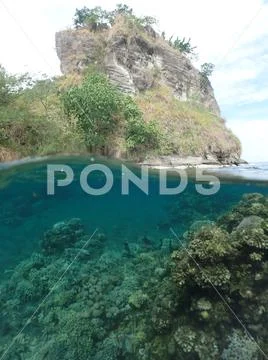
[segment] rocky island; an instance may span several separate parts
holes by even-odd
[[[21,90],[11,104],[5,104],[9,112],[4,111],[5,119],[1,125],[0,152],[2,161],[33,155],[43,155],[59,153],[94,153],[156,166],[169,166],[227,165],[240,163],[241,149],[240,142],[227,127],[223,119],[207,73],[196,69],[190,59],[192,48],[189,41],[166,39],[164,33],[158,35],[153,26],[154,21],[151,17],[137,18],[131,9],[119,7],[111,13],[98,8],[77,10],[75,18],[75,27],[56,33],[56,51],[61,63],[62,76],[54,79],[42,79]],[[14,108],[21,113],[14,123]],[[9,78],[2,68],[3,77],[7,82]]]

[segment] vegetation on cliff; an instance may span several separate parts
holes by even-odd
[[[33,80],[27,74],[19,77],[8,74],[1,66],[0,73],[0,161],[31,155],[42,155],[66,152],[70,153],[93,152],[136,160],[165,155],[174,155],[179,157],[197,156],[227,163],[239,161],[240,151],[240,143],[226,127],[223,121],[217,114],[218,108],[207,78],[213,70],[212,64],[204,64],[201,74],[197,72],[187,60],[180,58],[185,68],[191,68],[190,83],[195,84],[192,90],[193,96],[184,101],[174,94],[175,83],[170,85],[167,81],[174,81],[169,76],[164,82],[162,71],[150,62],[149,56],[145,55],[148,67],[135,75],[139,91],[130,95],[122,92],[125,85],[116,83],[118,79],[123,77],[117,72],[122,70],[121,65],[108,63],[112,74],[105,67],[106,56],[105,51],[106,42],[116,44],[114,50],[120,58],[122,51],[120,41],[128,42],[130,51],[134,51],[137,43],[149,53],[158,42],[164,57],[163,61],[168,61],[168,71],[178,71],[180,64],[172,64],[182,54],[192,54],[194,49],[189,41],[177,39],[169,42],[155,33],[151,26],[155,21],[150,17],[138,18],[131,9],[119,4],[113,12],[107,12],[98,7],[93,9],[84,8],[76,11],[74,22],[78,29],[70,31],[91,40],[97,41],[94,58],[81,70],[69,73],[61,77],[50,79]],[[186,96],[181,89],[182,97]],[[153,45],[150,51],[150,41]],[[79,55],[71,54],[74,58]]]
[[[154,120],[145,122],[142,114],[133,98],[122,93],[115,86],[110,83],[105,75],[97,73],[90,73],[85,79],[81,85],[72,87],[63,94],[63,102],[65,110],[69,117],[73,115],[77,120],[77,128],[81,130],[84,137],[86,146],[93,152],[109,153],[113,143],[121,140],[125,147],[125,151],[133,152],[152,151],[159,148],[159,143],[160,133]]]
[[[5,93],[5,102],[0,104],[0,161],[10,160],[26,156],[43,155],[69,151],[72,152],[79,151],[84,148],[77,132],[73,131],[72,125],[67,122],[64,114],[59,96],[59,80],[52,79],[34,80],[30,78],[28,73],[21,77],[11,76],[1,67],[1,91]]]

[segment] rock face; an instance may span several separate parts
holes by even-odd
[[[111,30],[100,33],[93,33],[86,29],[74,30],[67,30],[56,33],[56,46],[57,54],[61,62],[61,69],[64,74],[80,71],[90,65],[100,63],[104,68],[111,80],[123,91],[129,93],[136,93],[153,87],[156,81],[160,82],[170,87],[177,98],[184,101],[191,100],[195,100],[200,102],[212,112],[217,115],[220,115],[220,110],[214,95],[213,89],[208,79],[204,79],[198,70],[194,68],[189,59],[176,50],[169,46],[168,43],[156,34],[150,29],[142,33],[135,32],[130,34],[112,28]]]
[[[172,143],[171,152],[155,154],[151,157],[146,155],[145,162],[151,163],[176,165],[181,163],[193,165],[206,164],[236,164],[240,163],[241,147],[239,141],[226,127],[224,122],[220,117],[220,110],[214,95],[213,89],[208,79],[203,76],[192,64],[188,58],[172,47],[150,27],[140,29],[128,25],[121,19],[109,29],[93,32],[88,29],[67,30],[56,33],[56,50],[61,63],[62,74],[79,73],[90,66],[96,66],[106,73],[112,82],[118,86],[121,91],[135,95],[137,99],[141,99],[139,105],[144,115],[145,121],[156,120],[162,125],[162,130],[168,133]],[[182,112],[178,117],[177,105],[173,103],[171,99],[189,102],[188,113]],[[190,111],[193,103],[201,105],[208,110],[207,119],[201,110],[197,115]],[[157,90],[161,88],[168,89],[172,99],[164,96]],[[155,93],[148,99],[149,92]],[[213,120],[207,121],[212,114]],[[162,109],[157,109],[160,104]],[[156,109],[154,114],[151,110]]]

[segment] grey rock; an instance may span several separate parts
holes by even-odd
[[[91,64],[102,63],[110,79],[115,84],[123,91],[129,93],[136,93],[153,87],[156,80],[170,87],[177,98],[184,101],[190,100],[194,100],[201,103],[213,113],[219,116],[220,110],[214,95],[213,89],[208,79],[204,80],[198,70],[192,65],[190,60],[178,51],[169,46],[167,42],[157,35],[151,27],[150,29],[145,29],[145,35],[136,33],[130,35],[109,31],[104,31],[103,36],[98,33],[91,32],[87,29],[69,30],[61,31],[56,33],[56,48],[57,54],[61,62],[61,71],[65,74],[72,72],[78,72],[84,69]]]
[[[237,227],[237,229],[242,229],[254,227],[260,225],[263,221],[263,219],[262,218],[258,216],[253,215],[251,216],[245,217],[240,223]]]
[[[184,154],[181,150],[178,139],[182,136],[178,125],[178,131],[174,130],[170,137],[170,141],[173,146],[171,156],[156,156],[145,158],[142,153],[135,161],[143,161],[143,164],[153,165],[176,166],[185,165],[191,167],[202,165],[227,165],[240,163],[241,147],[239,142],[227,128],[220,116],[220,110],[214,95],[213,89],[209,80],[204,78],[187,57],[172,47],[150,27],[146,27],[143,31],[139,29],[129,28],[124,24],[114,24],[112,28],[101,31],[93,32],[88,29],[67,30],[56,33],[56,50],[61,63],[61,69],[64,74],[83,72],[89,65],[95,65],[105,72],[110,80],[114,84],[122,91],[129,94],[137,94],[149,89],[158,87],[170,89],[173,95],[181,101],[189,101],[203,106],[218,117],[218,125],[214,128],[214,132],[210,133],[209,124],[207,133],[203,126],[199,149]],[[105,154],[111,156],[119,158],[128,158],[129,154],[117,146],[110,145]],[[168,118],[162,121],[169,124],[174,120]],[[165,101],[159,94],[159,101]],[[164,123],[163,127],[169,127]]]

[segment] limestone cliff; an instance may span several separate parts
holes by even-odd
[[[214,95],[213,89],[211,85],[192,64],[188,58],[172,47],[150,27],[144,28],[143,30],[132,28],[119,21],[112,28],[97,32],[92,32],[87,29],[66,30],[56,33],[56,50],[61,63],[61,69],[64,75],[74,72],[81,72],[90,65],[96,65],[106,72],[110,79],[114,83],[124,92],[134,94],[138,97],[145,93],[154,89],[165,87],[169,89],[173,97],[181,102],[198,103],[208,110],[208,112],[219,118],[222,125],[217,133],[225,142],[218,140],[216,135],[211,143],[208,135],[205,140],[206,144],[196,151],[189,149],[189,153],[175,151],[169,155],[188,156],[200,156],[205,159],[209,158],[213,162],[223,162],[227,163],[239,161],[240,153],[240,145],[236,138],[227,130],[220,119],[220,110]],[[164,107],[165,99],[162,99]],[[203,132],[200,131],[200,138]],[[146,108],[141,110],[146,112]],[[211,132],[207,128],[207,133]],[[177,137],[182,136],[177,133]]]

